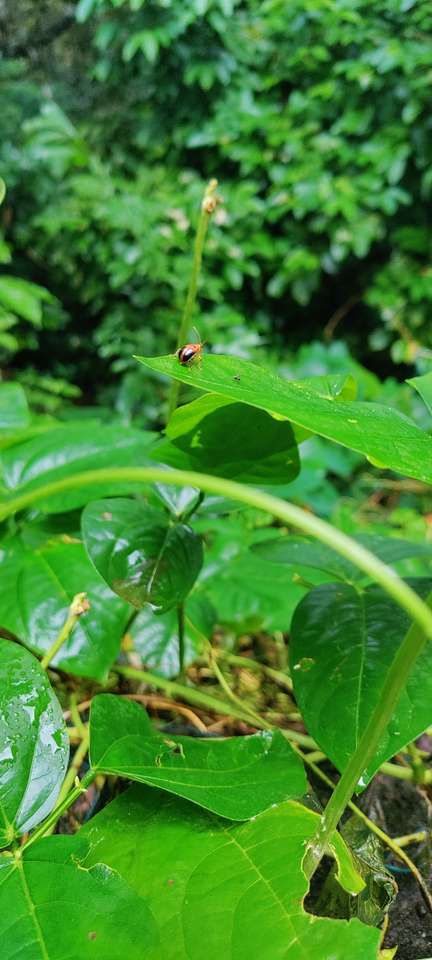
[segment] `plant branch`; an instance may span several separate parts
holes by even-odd
[[[55,640],[40,662],[42,669],[46,670],[52,660],[69,637],[78,619],[91,607],[85,592],[75,595],[70,606],[67,618],[63,626],[60,630]]]
[[[217,201],[215,194],[218,180],[212,179],[207,185],[202,202],[195,240],[193,264],[187,296],[178,332],[177,349],[184,345],[188,335],[190,323],[193,315],[196,299],[204,245],[206,235],[210,218],[216,207]],[[177,380],[173,380],[170,387],[168,406],[168,418],[169,420],[178,403],[180,384]]]

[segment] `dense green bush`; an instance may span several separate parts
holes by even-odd
[[[38,363],[57,375],[93,387],[96,353],[99,385],[109,382],[108,366],[126,374],[120,406],[130,409],[137,384],[130,358],[133,352],[164,352],[174,346],[177,315],[185,297],[192,232],[204,178],[218,175],[224,200],[208,242],[198,328],[217,350],[231,348],[245,355],[270,342],[276,350],[341,329],[362,359],[393,344],[393,359],[428,364],[432,345],[429,320],[432,285],[426,208],[432,189],[428,100],[432,41],[430,5],[419,0],[338,0],[324,5],[318,0],[170,0],[80,0],[74,24],[68,4],[56,3],[48,26],[21,2],[27,33],[16,50],[11,42],[1,69],[0,100],[5,126],[0,165],[10,191],[3,218],[4,236],[13,257],[4,269],[46,287],[63,307],[44,306]],[[18,364],[29,364],[36,344],[34,331],[18,336]],[[0,347],[4,364],[16,346],[3,337]],[[144,401],[152,410],[152,393]]]

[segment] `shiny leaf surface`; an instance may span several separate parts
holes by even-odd
[[[19,960],[98,960],[141,960],[157,947],[158,937],[156,926],[151,912],[145,901],[131,889],[121,877],[106,865],[98,862],[88,865],[89,845],[80,837],[55,836],[39,841],[19,859],[11,857],[0,859],[0,940],[4,958]]]
[[[66,771],[69,753],[69,742],[60,706],[45,674],[38,662],[27,650],[12,642],[0,638],[0,847],[9,845],[15,836],[25,833],[46,817],[54,806]]]
[[[248,361],[232,357],[205,355],[200,369],[197,365],[190,368],[181,365],[175,355],[153,358],[137,357],[141,362],[154,371],[167,375],[198,388],[284,416],[293,423],[366,455],[377,465],[432,484],[432,438],[398,411],[378,404],[344,400],[319,396],[310,388],[310,381],[288,381]]]
[[[206,960],[277,960],[377,960],[380,931],[364,925],[356,919],[349,922],[314,917],[304,911],[302,901],[308,886],[300,867],[306,843],[317,829],[318,815],[294,802],[287,802],[267,811],[246,824],[230,824],[176,800],[154,796],[143,788],[135,787],[119,797],[83,829],[95,847],[89,859],[102,858],[125,877],[138,894],[150,897],[161,936],[160,948],[145,955],[148,960],[202,960],[204,930]],[[359,889],[358,877],[339,863],[340,880],[351,889]],[[350,856],[338,835],[334,854],[346,864]]]
[[[118,653],[122,636],[130,614],[128,606],[112,592],[90,562],[81,543],[56,541],[27,555],[18,577],[17,590],[17,600],[23,627],[22,640],[35,651],[42,654],[47,652],[53,643],[66,618],[71,601],[77,593],[86,591],[91,608],[80,618],[73,631],[54,658],[52,664],[78,676],[88,677],[103,681]]]
[[[88,554],[99,573],[117,594],[139,609],[148,602],[161,611],[166,611],[182,602],[193,586],[202,564],[202,541],[187,525],[171,523],[166,514],[142,502],[119,498],[98,501],[88,504],[83,513],[82,522],[83,537]]]
[[[56,427],[7,450],[3,456],[5,486],[15,495],[37,489],[45,484],[89,470],[110,467],[142,466],[148,464],[148,451],[154,439],[154,434],[142,432],[129,428],[105,425],[101,428],[94,424],[72,423]],[[99,482],[49,497],[38,504],[46,512],[54,513],[70,511],[101,495],[132,492],[138,485],[124,482]]]
[[[21,386],[16,383],[0,383],[0,431],[13,431],[25,428],[29,422],[29,414],[26,396]],[[0,434],[0,447],[2,438]]]
[[[141,707],[133,703],[127,703],[114,695],[99,695],[93,699],[90,724],[91,742],[90,748],[91,764],[102,772],[132,779],[175,794],[229,819],[242,820],[255,816],[272,805],[288,798],[301,796],[307,787],[302,763],[279,731],[220,740],[148,735]]]
[[[380,698],[386,672],[410,625],[408,616],[378,587],[372,585],[361,592],[346,583],[322,585],[312,590],[301,602],[295,613],[291,629],[290,660],[296,698],[309,731],[339,770],[344,769],[357,746],[362,733]],[[432,647],[428,644],[415,663],[388,729],[370,766],[363,773],[359,787],[364,787],[383,761],[394,755],[399,749],[419,735],[432,723]],[[412,585],[423,599],[427,597],[431,588],[431,580],[412,580]]]

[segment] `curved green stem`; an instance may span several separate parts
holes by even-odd
[[[0,508],[0,519],[61,492],[86,486],[92,483],[109,483],[120,481],[135,483],[161,482],[178,486],[190,486],[243,503],[271,514],[285,524],[291,525],[324,543],[349,560],[378,584],[409,616],[413,622],[396,654],[387,674],[381,697],[353,756],[338,784],[323,815],[320,831],[307,852],[304,865],[307,875],[311,876],[323,854],[344,809],[363,773],[375,753],[380,739],[391,717],[412,666],[428,638],[432,640],[432,610],[396,573],[361,545],[319,518],[290,503],[258,490],[230,480],[189,471],[171,470],[155,466],[142,468],[109,468],[90,471],[49,483],[45,486],[18,496]]]

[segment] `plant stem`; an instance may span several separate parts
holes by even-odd
[[[34,831],[21,849],[21,853],[26,850],[38,840],[47,834],[63,813],[72,806],[79,797],[86,791],[97,775],[97,771],[90,770],[83,778],[61,802],[57,804],[53,811],[41,825]]]
[[[87,727],[82,740],[75,752],[70,766],[65,777],[58,799],[57,807],[67,798],[69,793],[73,788],[83,762],[89,750],[89,731]],[[45,836],[53,833],[61,813],[59,813],[57,818],[50,828],[45,831]]]
[[[235,655],[223,650],[214,651],[215,655],[225,660],[232,665],[242,668],[262,672],[276,683],[284,687],[291,693],[293,689],[293,685],[289,676],[281,671],[277,670],[251,658],[246,657],[239,655]]]
[[[60,630],[57,637],[49,649],[40,662],[42,669],[46,670],[54,657],[69,637],[78,619],[89,609],[90,605],[86,598],[86,593],[79,593],[74,597],[70,606],[67,618],[63,626]]]
[[[179,655],[179,675],[182,676],[184,671],[185,653],[185,607],[184,603],[180,603],[177,608],[178,627]]]
[[[387,672],[379,702],[372,713],[356,749],[340,779],[322,815],[320,827],[316,836],[308,846],[302,867],[308,879],[312,876],[327,848],[332,835],[349,801],[375,753],[393,714],[410,671],[426,641],[426,635],[417,623],[412,623]],[[432,592],[426,600],[427,606],[432,606]]]
[[[428,638],[432,639],[432,612],[414,591],[389,567],[359,543],[321,519],[293,504],[259,490],[234,481],[223,478],[195,472],[153,467],[140,467],[107,468],[89,471],[52,482],[2,503],[0,507],[0,521],[35,503],[67,490],[81,488],[90,484],[122,481],[134,483],[162,483],[177,486],[194,486],[206,492],[244,503],[256,509],[269,513],[284,523],[297,528],[325,544],[350,561],[382,587],[384,591],[398,603],[418,625]]]
[[[207,185],[201,205],[200,215],[197,228],[194,247],[194,256],[192,269],[187,296],[178,332],[177,349],[184,345],[187,338],[190,324],[195,306],[204,245],[206,235],[210,218],[216,206],[216,199],[214,195],[217,185],[217,180],[213,179]],[[168,418],[169,420],[178,403],[180,384],[177,380],[173,380],[170,387],[168,406]]]
[[[432,898],[425,882],[419,870],[402,848],[402,843],[419,842],[425,838],[425,831],[420,834],[413,834],[406,837],[396,838],[391,838],[376,824],[356,805],[350,800],[347,805],[350,810],[360,819],[364,822],[371,831],[377,835],[387,847],[389,847],[398,859],[405,863],[416,879],[420,887],[425,900],[430,910],[432,910]],[[305,754],[297,748],[294,748],[302,759],[314,772],[319,778],[334,790],[335,786],[334,782],[312,761],[311,757]]]
[[[208,646],[209,664],[215,675],[220,685],[230,700],[244,710],[246,716],[248,714],[253,725],[263,726],[267,729],[271,729],[271,725],[262,718],[251,708],[247,704],[243,705],[241,699],[233,692],[219,667],[213,650],[210,643]]]

